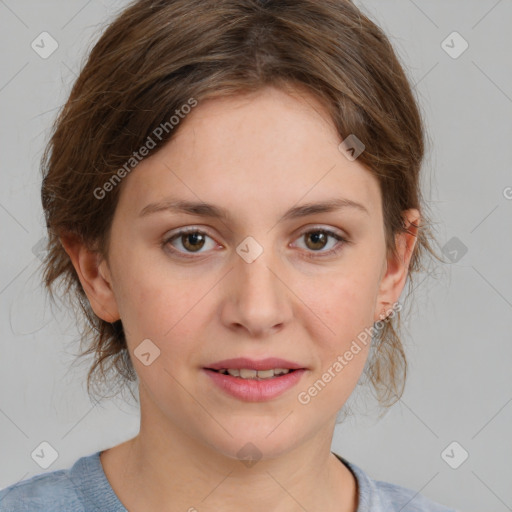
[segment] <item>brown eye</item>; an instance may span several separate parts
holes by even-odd
[[[304,235],[306,240],[310,240],[312,244],[305,243],[309,248],[313,250],[319,250],[324,248],[328,240],[328,236],[325,232],[321,231],[311,231]]]
[[[343,236],[329,229],[310,229],[310,230],[303,232],[299,238],[299,240],[304,240],[304,256],[308,258],[317,258],[327,256],[332,256],[342,249],[345,244],[350,242]]]
[[[204,232],[196,229],[189,229],[187,230],[181,230],[173,235],[165,239],[163,243],[172,253],[178,256],[189,257],[194,257],[193,254],[203,254],[207,252],[208,247],[208,238],[210,241],[210,248],[215,248],[216,245],[214,239]],[[206,246],[205,250],[202,249]]]
[[[191,233],[188,233],[181,235],[182,244],[185,249],[193,252],[199,250],[203,247],[205,242],[205,238],[203,234],[199,232],[195,232]]]

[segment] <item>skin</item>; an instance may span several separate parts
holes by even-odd
[[[415,227],[397,237],[400,258],[386,257],[381,195],[377,179],[357,160],[349,161],[338,149],[340,138],[322,105],[309,92],[264,88],[255,94],[202,101],[185,119],[175,137],[157,153],[148,155],[123,181],[119,202],[113,220],[108,257],[103,259],[70,236],[61,238],[96,314],[110,323],[121,318],[138,378],[141,413],[140,433],[134,438],[101,453],[101,463],[114,490],[128,510],[262,511],[332,510],[354,512],[357,506],[357,486],[351,472],[330,451],[337,414],[356,386],[369,352],[366,346],[306,406],[298,402],[297,393],[308,389],[350,346],[359,333],[372,326],[401,296],[416,238]],[[200,369],[218,360],[241,356],[259,359],[275,355],[308,367],[298,386],[267,402],[247,402],[225,395]],[[168,197],[212,203],[227,209],[232,217],[229,221],[166,211],[139,217],[143,207]],[[278,222],[291,206],[343,196],[364,205],[368,213],[351,208]],[[142,340],[149,338],[160,350],[160,356],[146,367],[133,353]],[[263,248],[263,253],[250,264],[240,257],[235,249],[249,235]],[[237,453],[248,441],[256,445],[263,457],[250,468],[237,459]],[[164,241],[187,225],[207,233],[203,246],[182,236],[165,245]],[[304,233],[318,228],[331,229],[348,239],[348,244],[329,237],[323,243]],[[419,211],[412,209],[403,213],[409,222],[419,223]],[[335,255],[321,256],[337,245],[342,249]],[[174,256],[168,246],[193,258]]]

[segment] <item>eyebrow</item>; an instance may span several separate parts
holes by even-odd
[[[171,199],[149,204],[141,210],[139,217],[143,217],[152,214],[164,211],[168,211],[218,219],[229,221],[231,217],[230,213],[224,208],[211,204],[203,202],[196,202],[184,200],[173,200]],[[290,208],[277,222],[300,218],[320,213],[326,213],[333,212],[348,208],[363,212],[369,215],[368,209],[362,204],[346,198],[335,198],[313,203],[308,203]]]

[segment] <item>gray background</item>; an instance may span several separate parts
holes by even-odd
[[[332,449],[366,470],[372,477],[411,487],[430,498],[468,512],[512,510],[512,381],[510,368],[512,360],[512,239],[512,102],[511,37],[512,7],[511,0],[443,0],[365,0],[356,4],[385,30],[406,66],[421,104],[431,143],[425,163],[425,190],[436,223],[438,241],[452,261],[436,273],[423,275],[404,335],[410,370],[404,397],[379,422],[370,410],[337,427]],[[138,410],[119,399],[92,405],[85,392],[86,362],[70,367],[79,346],[72,316],[50,306],[39,284],[37,244],[45,234],[40,198],[39,160],[53,119],[69,92],[84,57],[110,16],[127,2],[101,0],[35,1],[0,0],[0,40],[2,45],[0,82],[1,146],[0,232],[2,244],[0,272],[0,462],[0,488],[43,472],[69,467],[77,458],[124,441],[138,433]],[[60,46],[51,56],[44,60],[30,46],[42,31],[48,31]],[[36,464],[30,455],[45,440],[59,452],[55,461],[46,471]],[[456,59],[447,54],[441,43],[455,30],[469,43],[469,48]],[[460,461],[464,449],[470,457],[456,469],[449,467]],[[455,440],[459,444],[452,450],[444,451]],[[450,43],[457,51],[460,42]]]

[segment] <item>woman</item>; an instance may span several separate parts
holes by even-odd
[[[337,414],[364,376],[384,407],[393,404],[402,393],[407,363],[398,334],[401,291],[432,247],[419,184],[423,150],[423,124],[408,81],[384,33],[347,0],[240,1],[142,0],[133,3],[114,20],[93,49],[57,121],[43,160],[42,198],[49,235],[49,251],[45,263],[45,283],[50,291],[60,282],[89,320],[82,333],[96,359],[88,377],[88,386],[118,377],[121,384],[137,381],[141,412],[140,433],[122,444],[81,458],[69,469],[42,474],[4,489],[0,494],[2,510],[222,511],[450,511],[412,490],[371,479],[361,468],[330,450]]]

